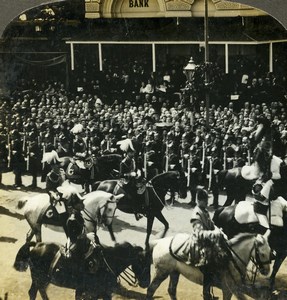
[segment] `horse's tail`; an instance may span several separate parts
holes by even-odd
[[[19,200],[17,205],[16,208],[18,209],[22,209],[25,205],[27,203],[28,199],[23,199],[25,200]]]
[[[26,271],[29,265],[30,249],[30,247],[34,247],[36,244],[36,242],[29,242],[25,244],[19,249],[19,250],[16,256],[14,264],[14,267],[17,271],[22,272]]]

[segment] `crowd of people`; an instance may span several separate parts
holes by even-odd
[[[218,190],[216,173],[220,170],[252,165],[255,146],[253,136],[260,118],[267,120],[278,134],[283,145],[287,144],[286,92],[283,83],[285,78],[278,78],[272,73],[258,76],[254,73],[237,75],[236,72],[229,76],[229,90],[227,94],[219,88],[210,93],[210,97],[219,97],[223,95],[238,95],[226,101],[226,96],[222,102],[211,101],[208,114],[204,99],[198,94],[192,98],[192,91],[185,90],[185,81],[180,82],[177,70],[166,71],[160,75],[147,76],[139,64],[135,62],[131,72],[110,70],[90,81],[84,80],[77,80],[75,92],[68,91],[62,82],[54,81],[41,84],[34,79],[30,81],[22,79],[16,89],[12,91],[10,99],[2,99],[0,103],[0,184],[4,171],[13,170],[15,177],[15,188],[22,188],[22,175],[27,171],[32,177],[32,188],[37,188],[37,178],[42,172],[46,162],[42,160],[45,154],[54,151],[59,158],[67,156],[83,162],[90,156],[99,157],[110,154],[120,154],[123,160],[119,171],[122,176],[140,169],[148,179],[162,172],[180,168],[188,175],[188,185],[192,194],[191,204],[196,206],[196,196],[198,203],[192,218],[193,227],[200,227],[200,230],[214,230],[214,225],[211,221],[207,212],[208,194],[205,190],[198,191],[199,184],[213,192],[213,206],[218,207]],[[204,299],[211,299],[210,290],[210,271],[204,271]],[[72,227],[83,206],[79,201],[79,209],[68,219],[67,224]],[[80,225],[71,241],[75,243],[83,229]],[[121,141],[130,140],[129,149],[123,150]],[[285,159],[286,147],[282,147],[279,157]],[[204,214],[207,224],[199,224],[198,220]],[[85,168],[84,164],[79,164],[79,168]],[[201,200],[197,193],[203,195]],[[68,233],[69,238],[74,234]]]
[[[106,64],[106,71],[89,81],[89,73],[84,65],[82,79],[77,79],[75,85],[77,91],[68,91],[61,81],[52,81],[41,83],[34,79],[28,80],[20,79],[10,98],[1,100],[0,146],[1,172],[12,168],[15,174],[15,187],[22,187],[21,175],[27,170],[32,176],[32,187],[37,187],[37,178],[42,168],[41,160],[45,152],[56,150],[59,156],[75,156],[84,157],[90,155],[99,156],[109,153],[125,154],[119,149],[118,141],[128,138],[141,141],[142,147],[137,149],[137,156],[141,156],[153,174],[161,173],[181,164],[185,171],[196,169],[209,175],[210,169],[209,162],[212,157],[213,170],[227,169],[251,163],[254,146],[250,143],[252,134],[257,124],[257,117],[265,116],[281,134],[280,138],[286,143],[287,139],[286,104],[284,83],[285,77],[279,78],[272,73],[258,75],[254,72],[239,75],[236,70],[228,76],[229,90],[227,94],[218,86],[211,94],[211,105],[209,109],[209,119],[207,123],[204,97],[190,97],[185,88],[186,83],[179,71],[173,68],[154,74],[147,74],[143,65],[135,61],[130,70],[116,68]],[[214,103],[212,96],[217,99],[221,94],[224,102]],[[73,127],[82,125],[82,132],[74,132]],[[237,100],[230,100],[230,94],[238,94]],[[209,188],[213,185],[209,182]]]

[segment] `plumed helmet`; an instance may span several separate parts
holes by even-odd
[[[72,133],[74,134],[78,134],[83,132],[84,128],[82,124],[76,124],[71,130]]]
[[[132,140],[127,138],[127,139],[120,141],[117,142],[117,145],[119,145],[120,149],[125,152],[135,151],[132,141]]]

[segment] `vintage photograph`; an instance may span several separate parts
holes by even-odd
[[[271,5],[268,0],[240,0],[236,1],[210,0],[1,0],[0,5],[0,173],[0,300],[27,299],[147,299],[209,300],[218,299],[258,299],[283,300],[287,299],[287,135],[287,17],[283,16],[287,8],[283,0],[277,0]]]

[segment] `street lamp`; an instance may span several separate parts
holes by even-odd
[[[193,79],[197,65],[194,62],[193,57],[191,57],[188,63],[184,68],[183,70],[188,82],[190,83]]]
[[[194,101],[193,97],[194,87],[193,85],[194,81],[194,77],[197,66],[194,62],[193,57],[191,57],[188,63],[183,69],[183,71],[186,77],[187,81],[186,90],[188,91],[190,106],[191,106],[190,119],[190,124],[192,127],[194,122],[193,113],[193,101]]]

